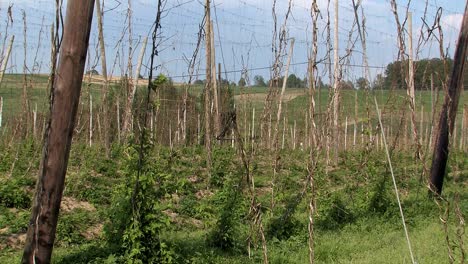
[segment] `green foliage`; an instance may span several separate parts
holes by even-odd
[[[259,75],[255,75],[257,76],[254,76],[254,84],[255,86],[266,87],[267,85],[263,77],[264,76]]]
[[[156,89],[166,84],[170,84],[168,85],[172,86],[172,80],[168,79],[164,74],[159,74],[155,79],[153,82],[153,89]]]
[[[86,211],[82,209],[76,209],[69,213],[62,213],[58,222],[56,233],[56,244],[64,246],[73,245],[78,245],[83,243],[87,240],[85,236],[86,229],[93,225],[98,224],[99,222],[98,216],[93,212]]]
[[[326,230],[332,230],[341,228],[347,224],[353,223],[356,217],[351,209],[342,196],[338,195],[333,195],[328,203],[323,205],[326,206],[323,217],[319,218],[317,222],[317,226]]]
[[[287,87],[290,88],[302,88],[306,87],[307,82],[305,82],[298,77],[294,74],[290,74],[288,78],[287,79]]]
[[[126,182],[118,187],[113,199],[113,206],[110,211],[113,214],[112,221],[106,228],[106,232],[109,243],[121,247],[120,253],[125,259],[125,263],[171,263],[173,253],[160,238],[160,232],[169,225],[169,218],[162,212],[167,206],[159,202],[171,188],[172,175],[162,172],[159,164],[153,164],[146,161],[142,166],[140,172],[135,168],[139,165],[139,159],[138,148],[133,145],[127,149],[128,158],[126,169]],[[145,144],[144,149],[148,150],[149,146]]]
[[[241,77],[238,82],[238,86],[241,87],[245,87],[247,85],[246,80],[242,77]]]
[[[388,210],[391,208],[396,208],[397,204],[393,202],[395,198],[390,195],[388,188],[386,183],[387,181],[385,176],[384,178],[375,184],[375,188],[371,194],[371,197],[369,203],[368,211],[371,213],[376,213],[382,215],[386,214],[388,212],[393,212]]]
[[[286,240],[295,235],[301,230],[301,223],[293,216],[289,216],[287,217],[279,217],[273,218],[271,222],[268,225],[266,231],[267,237],[270,239],[274,238],[280,240]]]
[[[213,247],[229,251],[241,248],[240,247],[240,224],[242,216],[247,213],[245,204],[239,184],[239,178],[234,177],[231,173],[229,180],[225,181],[224,188],[217,193],[215,204],[221,208],[215,227],[208,236],[208,244]]]
[[[15,178],[8,180],[0,180],[0,205],[11,208],[17,208],[26,209],[31,206],[31,195],[26,191],[24,187],[24,183],[22,179]]]
[[[236,164],[233,164],[233,160],[235,160],[235,153],[232,149],[228,148],[215,148],[212,155],[213,159],[213,165],[212,172],[210,180],[210,184],[217,187],[222,187],[226,178],[227,174],[231,172],[236,170]]]
[[[0,205],[0,229],[8,228],[9,232],[13,234],[26,232],[28,225],[30,214],[28,210],[21,210],[15,209],[13,210]]]
[[[430,86],[430,77],[432,73],[434,77],[434,86],[442,90],[442,82],[446,80],[442,80],[436,76],[445,76],[444,64],[442,60],[438,58],[431,59],[423,59],[419,61],[415,61],[414,64],[415,72],[414,76],[415,80],[415,90],[423,90]],[[406,86],[404,78],[401,76],[401,72],[408,72],[408,61],[395,61],[387,65],[385,72],[386,78],[385,76],[384,89],[390,89],[394,88],[399,89],[405,89]],[[449,58],[447,59],[448,73],[449,74],[453,64],[453,60]],[[468,72],[468,71],[465,71],[465,76]]]

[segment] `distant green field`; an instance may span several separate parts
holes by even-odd
[[[5,118],[14,116],[21,112],[24,78],[23,74],[6,74],[0,89],[0,96],[4,99],[3,112]],[[406,99],[406,91],[402,90],[391,91],[387,90],[369,92],[369,111],[375,114],[374,96],[375,96],[384,115],[388,114],[400,117],[402,110],[409,112],[408,107],[403,104]],[[241,112],[245,109],[250,115],[255,107],[256,115],[260,116],[263,110],[265,99],[268,92],[268,87],[248,87],[242,88],[237,86],[231,88],[235,97],[236,108]],[[287,88],[283,105],[283,112],[291,125],[295,120],[298,125],[302,126],[309,100],[306,89]],[[27,75],[26,82],[29,104],[31,112],[37,104],[38,112],[42,112],[48,108],[48,99],[47,92],[48,76],[42,75]],[[357,95],[358,120],[366,119],[367,115],[365,91],[341,90],[340,117],[343,123],[347,116],[349,121],[355,119],[355,95]],[[417,118],[420,119],[421,109],[427,122],[431,114],[431,91],[416,91],[416,104]],[[83,82],[81,102],[89,102],[89,92],[93,96],[94,106],[99,106],[101,94],[101,87],[98,83],[89,85]],[[329,92],[322,89],[317,92],[315,98],[317,115],[323,116],[327,109]],[[188,88],[191,95],[199,99],[205,87],[199,85],[195,85]],[[468,97],[462,92],[458,110],[460,120],[464,105],[468,105]],[[439,91],[439,97],[436,109],[437,114],[444,99],[444,93]],[[175,88],[183,92],[186,87],[179,86]],[[272,106],[276,112],[276,103]],[[122,88],[115,86],[117,90]]]

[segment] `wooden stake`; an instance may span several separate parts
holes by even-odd
[[[361,123],[361,146],[365,145],[364,144],[364,134],[363,123]]]
[[[37,124],[37,102],[35,105],[35,109],[33,111],[33,137],[36,138],[37,134],[36,126]]]
[[[138,81],[143,60],[147,44],[148,37],[145,37],[143,41],[141,49],[138,60],[137,68],[135,72],[135,75],[131,90],[127,99],[127,103],[125,107],[125,109],[122,127],[122,137],[125,139],[128,133],[131,129],[131,124],[133,119],[132,116],[132,107],[135,96],[137,89]]]
[[[455,120],[454,123],[453,127],[452,140],[452,146],[455,150],[456,149],[457,139],[457,120]]]
[[[420,120],[420,130],[422,132],[420,132],[422,136],[423,131],[424,115],[424,106],[422,105],[421,104]],[[418,144],[422,145],[423,144],[423,140],[421,135],[420,143]]]
[[[212,76],[211,81],[212,79],[213,98],[214,110],[214,129],[215,137],[219,137],[221,130],[221,123],[220,118],[218,89],[216,72],[216,68],[215,49],[214,38],[213,21],[210,21],[210,35],[211,51],[210,49],[211,55],[211,65],[212,71],[211,69]]]
[[[116,104],[116,111],[117,127],[117,131],[118,143],[122,142],[121,141],[121,132],[120,111],[120,107],[119,100],[117,97]]]
[[[409,65],[408,86],[408,94],[410,98],[412,106],[414,107],[415,105],[415,97],[414,76],[413,55],[413,44],[412,23],[412,12],[408,12],[408,19],[407,17],[408,25],[408,39],[409,37],[408,46],[408,61]]]
[[[89,144],[90,148],[92,146],[93,130],[93,106],[92,95],[90,92],[89,97]]]
[[[284,117],[283,120],[283,130],[282,141],[282,145],[281,149],[284,149],[285,141],[286,125],[286,117]]]
[[[253,107],[252,110],[252,131],[251,133],[252,137],[251,142],[252,140],[252,148],[254,147],[255,131],[255,107]]]
[[[101,57],[101,68],[102,74],[104,81],[104,85],[101,86],[101,91],[102,101],[101,101],[103,113],[104,127],[104,144],[106,152],[106,156],[110,158],[110,134],[109,132],[111,124],[110,125],[111,120],[109,119],[108,110],[107,98],[108,84],[107,67],[105,47],[105,43],[104,38],[101,7],[100,0],[96,0],[95,5],[96,3],[96,12],[99,37],[99,42]],[[99,118],[98,121],[99,124]]]
[[[357,130],[357,125],[355,121],[354,125],[354,129],[353,140],[353,148],[356,148],[356,144]]]
[[[201,141],[200,132],[200,125],[201,127],[200,120],[200,114],[198,114],[197,119],[197,138],[198,144],[201,144],[200,139]]]
[[[348,118],[346,115],[345,122],[345,129],[344,133],[345,131],[344,140],[344,149],[346,152],[347,148],[347,142],[348,126]]]
[[[296,147],[296,120],[294,120],[294,124],[293,135],[293,148],[295,151]]]
[[[293,37],[290,42],[290,50],[289,50],[287,62],[283,80],[282,88],[278,102],[278,107],[277,116],[276,120],[277,120],[274,133],[274,139],[273,137],[274,142],[274,146],[275,152],[278,148],[278,145],[277,147],[278,142],[279,122],[280,119],[281,121],[282,108],[282,104],[287,83],[289,68],[294,49],[294,46],[295,40]]]
[[[431,172],[430,189],[437,195],[441,195],[448,157],[449,151],[449,133],[453,132],[461,90],[463,89],[463,75],[468,46],[468,3],[466,3],[461,29],[455,53],[453,67],[446,97],[444,102],[439,120],[439,128],[436,137]]]

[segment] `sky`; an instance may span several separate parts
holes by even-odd
[[[240,80],[242,69],[248,69],[247,74],[252,81],[254,75],[261,75],[266,79],[270,78],[269,67],[273,64],[272,41],[273,23],[272,10],[273,0],[212,0],[212,12],[211,17],[215,25],[215,38],[216,62],[222,64],[224,78],[234,81]],[[50,28],[55,16],[55,0],[0,0],[0,50],[5,50],[7,39],[15,34],[15,41],[7,72],[14,73],[23,72],[24,59],[26,56],[26,71],[47,73],[50,62]],[[187,58],[191,58],[196,48],[198,30],[204,16],[204,6],[201,0],[167,0],[162,23],[159,55],[156,60],[158,67],[155,74],[163,73],[172,78],[177,82],[186,82],[188,78],[188,62]],[[362,4],[366,22],[367,54],[371,71],[371,78],[383,73],[386,65],[397,59],[398,52],[397,39],[397,31],[389,0],[363,0]],[[129,48],[129,36],[127,14],[128,0],[100,0],[104,5],[104,30],[108,71],[116,76],[125,75]],[[286,25],[288,38],[295,38],[295,44],[290,71],[302,79],[306,76],[307,67],[306,63],[311,46],[311,23],[310,10],[311,0],[292,0],[291,15]],[[465,3],[460,0],[428,0],[426,23],[432,26],[438,9],[442,7],[441,23],[444,34],[444,48],[452,58],[460,27]],[[135,70],[143,37],[149,36],[156,12],[157,0],[131,0],[132,18],[132,65]],[[351,0],[339,0],[338,22],[339,34],[338,50],[341,57],[345,55],[350,32],[354,41],[358,35],[357,30],[352,31],[354,16]],[[348,62],[343,69],[343,79],[354,81],[364,75],[363,62],[363,50],[358,39]],[[327,0],[318,0],[321,16],[318,22],[319,35],[318,40],[318,59],[324,59],[327,53],[326,40]],[[415,53],[421,30],[425,1],[421,0],[412,0],[408,10],[413,13],[413,43]],[[96,21],[94,16],[90,42],[87,69],[94,68],[101,72]],[[433,38],[422,46],[419,53],[415,55],[416,59],[440,57],[438,44]],[[194,79],[204,79],[205,58],[204,41],[198,54]],[[276,11],[279,25],[283,24],[288,4],[287,0],[277,0]],[[400,21],[404,19],[408,1],[397,0]],[[141,75],[147,76],[150,50],[149,44],[145,53]],[[328,79],[327,66],[323,63],[319,65],[319,74],[326,84]],[[7,29],[7,8],[12,4],[13,22]],[[330,13],[332,30],[334,25],[334,0],[330,1]],[[26,19],[26,39],[24,34],[23,11]]]

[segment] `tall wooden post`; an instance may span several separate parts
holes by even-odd
[[[131,126],[133,118],[132,117],[132,107],[138,85],[138,83],[141,67],[145,52],[147,44],[148,37],[145,37],[142,44],[138,60],[137,68],[135,74],[131,88],[130,92],[127,98],[127,101],[123,115],[124,115],[122,122],[122,137],[125,139],[128,134],[131,130]]]
[[[104,125],[103,123],[104,133],[104,144],[106,152],[106,156],[109,157],[110,155],[110,132],[109,134],[110,126],[110,120],[108,112],[107,95],[109,84],[107,73],[107,68],[105,46],[105,42],[104,40],[102,16],[100,0],[95,0],[96,8],[96,13],[98,25],[99,40],[101,60],[101,66],[102,76],[104,80],[104,83],[101,88],[102,103],[103,117]]]
[[[214,113],[214,132],[216,137],[220,135],[221,130],[220,115],[219,108],[219,104],[218,87],[216,71],[215,47],[214,42],[214,38],[213,21],[211,21],[210,24],[210,28],[211,60],[212,83],[213,95]]]
[[[439,196],[442,192],[443,183],[449,152],[449,134],[453,133],[454,124],[458,107],[460,94],[463,87],[463,72],[466,60],[468,44],[468,4],[467,2],[465,9],[462,25],[454,57],[454,64],[448,88],[448,93],[445,98],[439,120],[439,129],[436,133],[432,165],[431,170],[430,187],[433,192]]]
[[[67,5],[66,18],[63,33],[63,37],[55,82],[52,92],[51,112],[46,132],[42,158],[39,173],[31,219],[29,225],[22,263],[50,263],[59,213],[68,161],[79,100],[92,20],[94,0],[69,0]]]
[[[273,137],[274,143],[274,147],[275,153],[278,149],[278,142],[279,124],[281,119],[282,109],[282,105],[285,91],[287,84],[288,75],[291,59],[293,55],[295,39],[293,37],[290,42],[290,49],[288,55],[285,72],[284,74],[282,87],[280,95],[278,101],[277,120],[274,133],[274,139]]]
[[[410,98],[412,106],[414,107],[415,105],[415,91],[414,76],[413,55],[413,44],[412,23],[412,12],[408,12],[408,34],[409,39],[408,44],[409,42],[408,49],[408,61],[409,65],[408,80],[408,94]],[[413,126],[415,125],[414,123]]]
[[[334,150],[334,160],[336,165],[338,161],[338,130],[339,108],[339,85],[340,79],[339,74],[340,76],[339,61],[339,34],[338,36],[339,11],[338,6],[339,8],[338,0],[335,0],[335,4],[334,8],[335,12],[334,17],[334,77],[333,100],[333,130]]]
[[[211,116],[210,112],[211,100],[211,94],[210,90],[212,84],[211,61],[211,49],[210,16],[210,0],[206,0],[205,9],[206,20],[205,27],[205,32],[206,54],[206,81],[204,95],[205,125],[205,145],[207,153],[207,164],[208,178],[211,178],[211,167],[212,163],[211,154]]]

